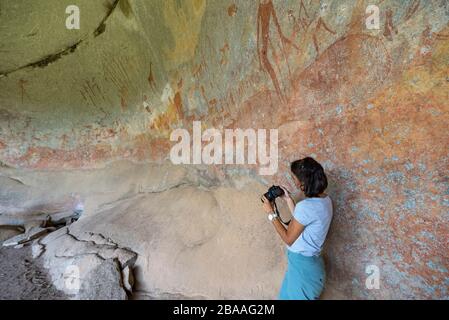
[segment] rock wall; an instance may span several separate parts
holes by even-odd
[[[25,0],[0,3],[0,219],[14,219],[19,224],[39,213],[63,210],[81,201],[86,205],[86,215],[71,227],[73,233],[97,232],[138,253],[136,282],[142,294],[235,298],[274,298],[280,284],[284,265],[283,246],[259,209],[259,194],[272,183],[292,184],[287,173],[289,161],[311,154],[324,165],[331,181],[329,191],[335,206],[335,216],[325,251],[329,277],[326,298],[448,298],[449,186],[448,178],[449,6],[447,0],[324,1],[288,0],[235,1],[179,0],[149,1]],[[280,169],[275,176],[259,176],[255,166],[174,166],[169,162],[170,134],[176,128],[191,128],[194,120],[201,121],[204,128],[278,128]],[[66,30],[66,6],[74,4],[80,8],[80,30]],[[366,7],[374,3],[380,8],[380,30],[366,28]],[[379,291],[365,288],[368,265],[379,266],[381,283]]]

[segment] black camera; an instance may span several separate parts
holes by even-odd
[[[284,222],[280,216],[275,200],[277,198],[284,195],[285,193],[283,189],[281,187],[272,185],[274,186],[269,188],[268,192],[264,194],[264,196],[268,201],[274,205],[274,209],[281,222],[285,224],[285,225],[289,225],[289,224],[291,220],[287,221],[289,222]],[[261,198],[262,202],[264,202],[263,198],[262,200]]]
[[[274,201],[277,198],[284,195],[284,190],[278,186],[274,186],[273,184],[273,186],[269,188],[268,192],[264,194],[265,198],[270,202]]]

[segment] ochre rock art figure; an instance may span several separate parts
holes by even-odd
[[[330,29],[326,24],[322,18],[323,17],[320,17],[317,22],[317,24],[314,31],[312,36],[314,45],[318,56],[320,52],[319,49],[319,47],[317,37],[319,30],[322,28],[335,36],[336,32]]]
[[[310,35],[311,33],[313,43],[318,56],[320,53],[320,51],[318,39],[318,35],[321,30],[326,31],[333,35],[336,35],[336,31],[332,30],[325,22],[321,16],[317,19],[315,27],[310,30],[309,29],[315,21],[316,17],[311,16],[307,10],[306,6],[304,4],[303,0],[300,1],[298,18],[295,17],[292,10],[289,11],[289,18],[293,20],[293,30],[292,39],[296,39],[297,34],[302,30],[307,34],[308,30]]]
[[[436,39],[439,40],[449,40],[449,34],[435,33],[434,34]]]
[[[259,60],[262,69],[263,69],[269,74],[279,98],[286,103],[286,99],[281,89],[278,77],[268,56],[269,45],[273,48],[273,55],[276,55],[270,36],[270,29],[272,20],[281,40],[281,49],[285,59],[287,62],[287,58],[285,52],[285,45],[289,45],[299,50],[299,48],[285,36],[280,25],[272,0],[260,0],[257,17],[257,47]],[[280,69],[276,62],[276,68]]]
[[[156,88],[156,83],[152,68],[152,63],[150,63],[150,68],[149,75],[147,79],[150,87],[153,92],[155,92]]]
[[[393,21],[393,12],[391,8],[388,8],[386,12],[386,16],[385,29],[383,35],[390,41],[394,40],[393,39],[393,33],[398,34],[398,31],[396,27],[394,26]]]
[[[305,6],[303,0],[301,0],[300,3],[299,14],[298,19],[304,29],[307,29],[311,23],[313,21],[308,21],[309,19],[309,15]],[[304,13],[305,17],[302,17],[303,12],[304,10]]]
[[[414,0],[407,9],[406,13],[405,14],[404,20],[407,21],[414,15],[419,8],[420,4],[420,0]]]
[[[334,101],[342,96],[349,97],[354,99],[361,94],[357,92],[363,92],[363,95],[374,92],[387,80],[390,75],[391,69],[391,58],[381,38],[361,34],[357,35],[349,35],[338,40],[328,48],[316,59],[315,63],[303,71],[295,81],[300,82],[310,90],[309,94],[313,93],[317,100],[324,102]],[[370,65],[364,63],[362,57],[373,63]],[[324,98],[325,91],[327,97]]]
[[[292,39],[295,39],[297,34],[303,29],[305,32],[314,20],[312,18],[311,20],[303,0],[300,1],[300,6],[298,15],[298,19],[296,19],[295,14],[294,16],[293,10],[289,10],[288,15],[289,13],[289,18],[293,20],[293,32]]]
[[[21,101],[23,104],[24,100],[24,96],[26,96],[28,97],[25,87],[26,84],[27,86],[28,81],[23,79],[21,79],[18,81],[18,85],[20,89],[21,93]]]

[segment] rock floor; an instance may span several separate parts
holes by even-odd
[[[41,258],[33,259],[31,252],[31,246],[27,246],[19,249],[0,247],[0,300],[65,300],[69,298],[62,292],[58,290],[52,285],[47,272],[43,266],[43,262]]]

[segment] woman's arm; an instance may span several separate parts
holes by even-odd
[[[291,246],[298,238],[303,231],[305,227],[296,220],[297,219],[292,218],[287,228],[280,222],[279,218],[275,218],[272,222],[276,230],[282,239],[287,245]],[[264,196],[262,197],[264,210],[267,214],[268,213],[274,212],[273,206]],[[294,203],[293,205],[293,211],[294,209]],[[293,200],[292,201],[293,204]]]
[[[283,241],[289,246],[290,246],[296,241],[303,231],[305,227],[296,220],[297,219],[292,218],[290,223],[289,224],[287,230],[285,227],[280,221],[279,218],[275,218],[277,219],[273,219],[272,223],[273,223],[276,230],[280,236]]]

